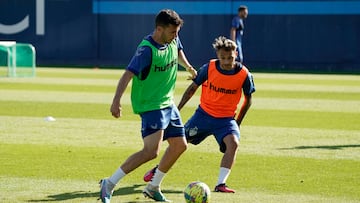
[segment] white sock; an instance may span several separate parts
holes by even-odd
[[[153,186],[160,186],[161,183],[166,173],[161,172],[157,167],[155,174],[150,183]]]
[[[221,184],[226,183],[226,181],[231,171],[232,170],[227,168],[221,167],[220,166],[220,170],[218,180],[217,185]]]
[[[116,171],[108,180],[115,185],[126,175],[124,171],[119,167]]]

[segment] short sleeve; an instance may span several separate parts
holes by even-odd
[[[134,55],[131,60],[126,69],[135,74],[133,75],[139,76],[140,73],[145,72],[143,71],[151,66],[151,59],[152,57],[151,48],[147,46],[141,46],[139,47],[138,47]]]
[[[234,28],[238,29],[240,25],[240,21],[239,21],[238,17],[234,17],[232,20],[231,27]]]
[[[182,50],[183,48],[183,46],[179,37],[176,38],[178,50]]]
[[[208,68],[209,64],[207,64],[209,63],[205,64],[201,67],[197,73],[198,73],[195,79],[193,79],[193,82],[199,86],[205,82],[208,78]]]
[[[249,71],[247,77],[245,80],[243,86],[243,90],[244,94],[248,96],[255,92],[255,87],[252,74]]]

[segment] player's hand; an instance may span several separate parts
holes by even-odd
[[[118,118],[122,116],[122,109],[120,103],[116,102],[112,102],[114,103],[111,105],[110,111],[115,118]]]
[[[189,78],[186,79],[190,80],[195,79],[197,75],[197,72],[192,66],[187,69],[187,71],[192,75],[187,77]]]

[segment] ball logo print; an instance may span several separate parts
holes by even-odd
[[[26,15],[22,20],[16,23],[11,25],[7,25],[0,23],[0,34],[16,34],[21,32],[25,30],[29,27],[29,15]],[[44,35],[45,33],[45,0],[36,0],[36,34],[39,35]]]
[[[210,201],[210,195],[211,193],[209,188],[205,183],[198,181],[196,181],[189,184],[188,184],[184,191],[185,202],[188,203],[209,203]]]

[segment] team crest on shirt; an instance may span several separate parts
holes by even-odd
[[[155,124],[149,126],[153,129],[157,129],[158,127],[158,126],[155,122]]]
[[[193,127],[195,128],[190,128],[189,131],[189,136],[195,136],[197,134],[198,130],[197,126]]]
[[[136,51],[135,56],[139,56],[143,54],[141,53],[146,49],[143,47],[139,47]]]

